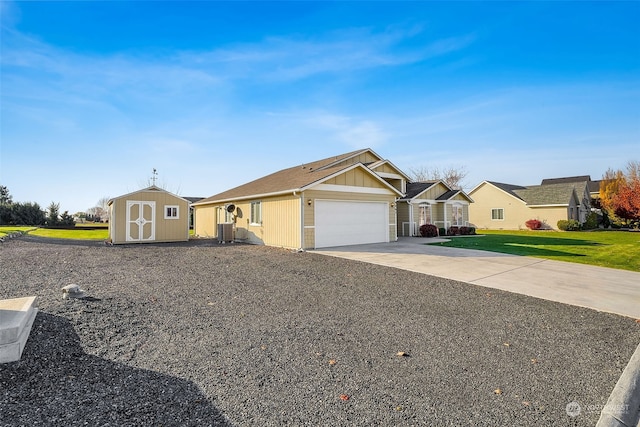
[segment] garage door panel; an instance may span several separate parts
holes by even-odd
[[[384,202],[364,202],[315,200],[315,248],[325,247],[384,242],[389,242],[388,205]]]

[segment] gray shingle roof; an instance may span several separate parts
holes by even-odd
[[[508,193],[514,197],[523,200],[519,195],[515,193],[515,190],[523,190],[527,188],[528,187],[521,186],[502,183],[487,181],[488,182],[493,185]]]
[[[568,183],[585,182],[590,182],[592,178],[588,175],[583,176],[564,177],[558,178],[548,178],[542,180],[541,185],[558,184]]]
[[[522,186],[486,181],[511,195],[523,201],[528,205],[568,205],[571,201],[571,197],[576,197],[579,203],[583,189],[587,186],[588,181],[573,181],[575,177],[547,180],[543,180],[546,184],[529,186]]]
[[[434,180],[432,181],[427,181],[407,183],[406,190],[406,195],[401,199],[411,199],[415,197],[426,190],[434,185],[440,181]]]

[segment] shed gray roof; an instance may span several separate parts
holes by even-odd
[[[557,204],[561,205],[570,204],[573,197],[577,198],[576,190],[576,186],[582,185],[583,187],[586,186],[586,182],[579,183],[577,182],[568,182],[564,183],[549,184],[534,186],[529,186],[524,189],[516,189],[512,191],[529,205],[552,205]]]

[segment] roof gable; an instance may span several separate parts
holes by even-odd
[[[406,194],[403,199],[407,200],[414,199],[440,182],[440,181],[436,180],[431,181],[426,181],[407,183]]]
[[[160,192],[165,193],[174,197],[190,203],[189,200],[163,189],[152,184],[151,186],[122,195],[112,198],[108,201],[108,205],[111,205],[116,199],[127,198],[135,194],[146,192]]]
[[[379,156],[369,149],[355,151],[284,169],[247,183],[204,199],[193,205],[199,205],[208,203],[268,196],[282,194],[302,190],[321,183],[330,178],[357,167],[361,167],[378,180],[384,183],[384,186],[399,194],[396,190],[358,160],[361,156],[379,160]]]

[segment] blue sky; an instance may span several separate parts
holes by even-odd
[[[85,211],[103,197],[120,195],[147,186],[153,168],[158,169],[160,186],[184,196],[208,196],[284,168],[369,146],[406,172],[422,167],[466,167],[466,189],[486,180],[528,185],[546,178],[587,174],[598,180],[608,168],[623,168],[628,160],[638,160],[640,138],[640,2],[154,2],[1,2],[1,133],[0,184],[7,185],[15,201],[60,202],[62,210]]]

